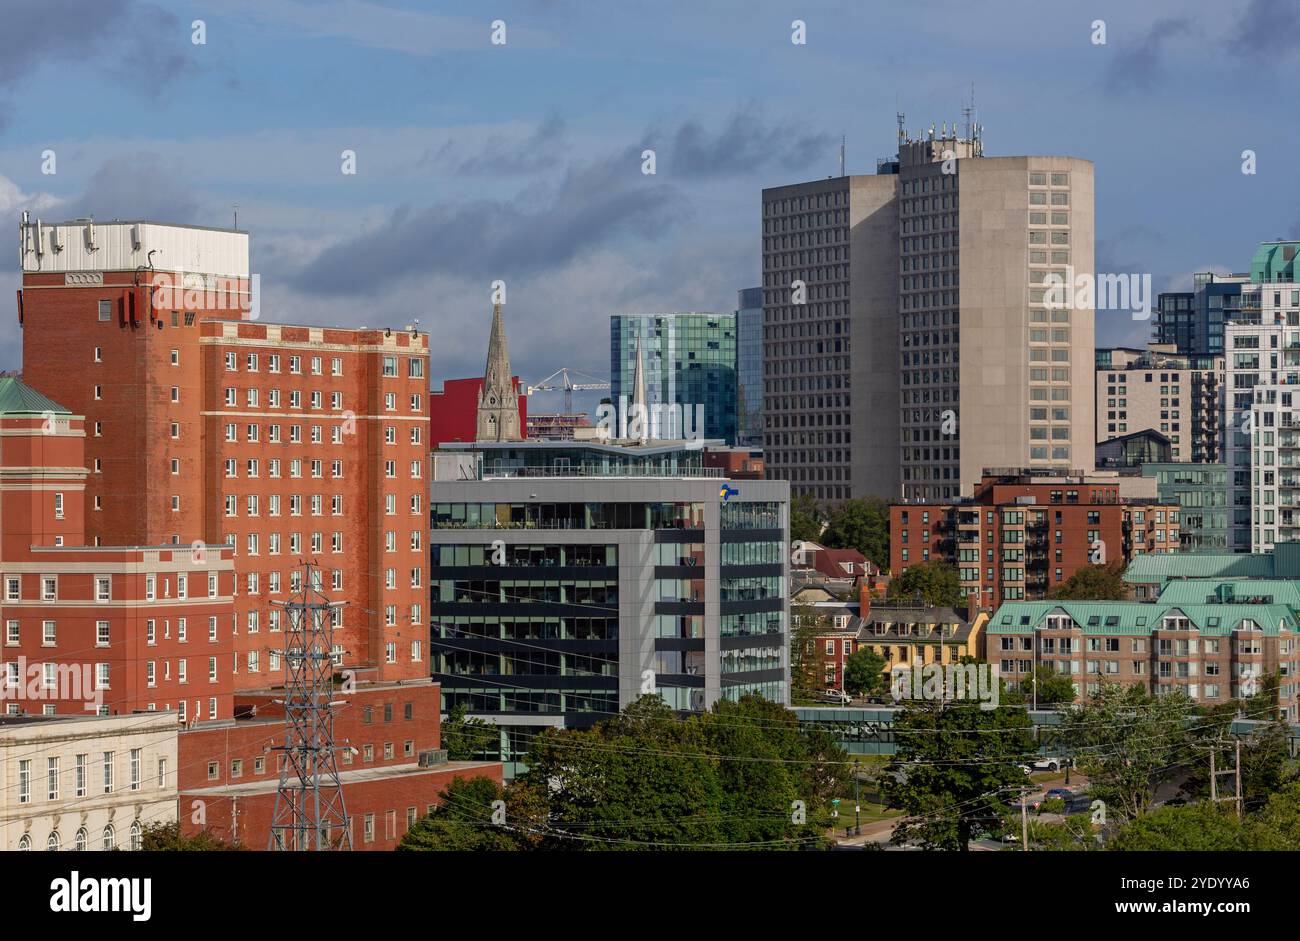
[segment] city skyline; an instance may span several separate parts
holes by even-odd
[[[896,110],[913,130],[960,120],[972,81],[990,155],[1072,154],[1097,166],[1097,269],[1152,273],[1154,290],[1189,289],[1194,270],[1241,271],[1257,241],[1296,233],[1296,207],[1276,194],[1295,133],[1273,116],[1245,62],[1264,54],[1281,82],[1298,67],[1285,3],[1250,0],[1189,20],[1177,4],[1097,3],[1085,13],[1005,3],[973,11],[940,3],[944,16],[825,2],[797,12],[762,3],[741,21],[732,4],[631,6],[614,22],[587,17],[573,3],[506,3],[490,17],[461,3],[436,16],[409,4],[271,2],[158,8],[126,1],[70,14],[70,28],[51,35],[36,13],[8,17],[6,66],[0,70],[0,213],[29,209],[49,223],[88,214],[227,227],[235,220],[252,235],[253,269],[262,274],[268,320],[360,327],[377,325],[376,304],[402,322],[465,322],[433,351],[432,380],[477,375],[487,334],[490,281],[504,279],[517,374],[534,381],[563,365],[604,374],[608,316],[696,309],[732,312],[737,290],[759,284],[760,189],[837,175],[841,135],[847,140],[847,173],[868,173],[893,151]],[[105,97],[102,109],[79,117],[76,135],[41,102],[90,79]],[[1151,327],[1124,310],[1098,315],[1097,345],[1141,345]],[[17,368],[17,325],[11,317],[0,328],[0,368]],[[920,44],[943,69],[914,69],[902,52]],[[1206,125],[1205,114],[1231,115],[1231,132]],[[791,44],[791,21],[805,21],[807,45]],[[1257,174],[1241,173],[1242,151],[1257,153]],[[656,174],[641,173],[644,149],[656,150]],[[341,173],[342,151],[355,152],[357,174]],[[506,25],[505,45],[490,42],[494,17]],[[1106,45],[1091,42],[1096,19],[1106,22]],[[124,129],[119,116],[133,111],[146,118]],[[16,288],[16,271],[6,269],[0,287]]]

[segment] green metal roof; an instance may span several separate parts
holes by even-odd
[[[1130,602],[1008,602],[997,610],[985,629],[987,634],[1028,634],[1033,632],[1050,613],[1064,613],[1083,629],[1085,634],[1146,636],[1158,628],[1164,616],[1179,612],[1188,618],[1201,634],[1209,636],[1227,636],[1246,619],[1253,620],[1266,636],[1276,636],[1280,625],[1293,632],[1300,626],[1295,611],[1285,604],[1177,604]]]
[[[1175,579],[1165,585],[1158,598],[1159,604],[1206,604],[1210,596],[1215,596],[1215,603],[1244,603],[1245,599],[1271,597],[1273,603],[1300,610],[1300,583],[1293,579],[1273,578],[1228,580],[1212,579]]]
[[[1285,283],[1294,281],[1296,255],[1300,254],[1300,242],[1290,241],[1278,241],[1274,242],[1262,242],[1252,257],[1251,266],[1251,281],[1257,283]]]
[[[0,415],[49,414],[71,414],[69,410],[36,391],[16,377],[0,377]]]
[[[1270,578],[1275,576],[1274,558],[1272,554],[1225,553],[1179,553],[1145,553],[1133,558],[1123,576],[1125,581],[1134,584],[1162,583],[1171,579],[1191,578],[1231,579],[1240,578]]]

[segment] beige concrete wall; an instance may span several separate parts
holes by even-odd
[[[898,176],[894,175],[852,176],[850,207],[850,277],[852,413],[852,496],[857,497],[872,495],[893,500],[901,495],[899,349]]]
[[[1029,172],[1070,172],[1070,262],[1076,273],[1092,273],[1094,260],[1093,171],[1090,161],[1064,157],[988,157],[958,162],[961,266],[960,385],[961,482],[964,490],[977,483],[984,467],[1059,466],[1089,470],[1094,465],[1094,310],[1070,310],[1070,400],[1034,404],[1070,407],[1070,437],[1046,444],[1069,444],[1070,460],[1031,460],[1029,429],[1030,386],[1029,337]]]

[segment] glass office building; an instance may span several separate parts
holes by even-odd
[[[781,481],[724,481],[713,468],[694,468],[688,448],[677,442],[679,462],[660,459],[658,471],[636,473],[634,461],[607,463],[609,445],[594,445],[586,456],[574,442],[543,442],[536,448],[566,459],[539,473],[535,459],[521,472],[502,457],[519,449],[518,443],[456,445],[436,452],[431,487],[431,641],[434,680],[442,684],[444,712],[462,704],[468,714],[498,727],[500,737],[482,757],[504,760],[508,776],[517,773],[534,735],[548,727],[587,727],[620,711],[650,687],[677,711],[699,711],[752,692],[784,704],[788,700],[787,601],[788,482]],[[664,452],[674,445],[625,450]]]
[[[738,349],[738,445],[760,448],[763,444],[763,376],[762,372],[763,328],[762,287],[739,290],[737,317]]]
[[[703,406],[704,437],[723,440],[730,445],[737,444],[739,387],[737,375],[738,339],[736,314],[689,312],[654,315],[615,315],[611,317],[611,391],[613,403],[632,399],[638,337],[640,342],[647,405]]]

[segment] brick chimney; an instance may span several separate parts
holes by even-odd
[[[859,581],[859,616],[864,619],[869,615],[871,608],[871,603],[872,587],[874,579],[870,576],[863,576]]]

